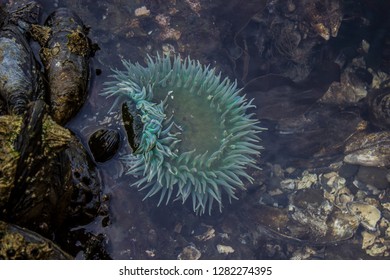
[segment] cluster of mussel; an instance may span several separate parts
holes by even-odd
[[[0,258],[13,259],[18,258],[29,259],[70,258],[50,241],[41,236],[51,237],[61,228],[86,224],[99,214],[101,203],[101,179],[93,161],[80,142],[64,125],[76,114],[86,98],[89,72],[89,60],[96,48],[87,36],[87,30],[78,16],[68,9],[62,8],[55,11],[49,16],[44,25],[38,25],[40,7],[33,2],[11,12],[0,6],[0,171]],[[32,39],[40,44],[39,58],[35,56],[31,45]]]

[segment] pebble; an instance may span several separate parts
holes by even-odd
[[[220,254],[224,254],[227,255],[235,252],[235,250],[230,246],[218,244],[217,246],[217,250]]]
[[[361,233],[363,240],[362,245],[362,249],[366,249],[375,243],[376,235],[366,231],[364,231]]]
[[[351,202],[347,204],[347,207],[351,214],[356,216],[359,220],[362,226],[371,231],[376,231],[376,228],[377,224],[381,217],[381,212],[374,206],[365,203],[359,202]]]
[[[147,6],[143,6],[141,7],[136,9],[135,12],[134,11],[136,17],[146,17],[150,15],[150,10],[145,7]]]
[[[192,246],[188,246],[184,248],[183,248],[182,252],[179,254],[177,258],[180,260],[196,260],[200,259],[201,255],[201,253],[196,247]]]
[[[215,229],[211,227],[208,227],[208,229],[204,234],[195,236],[195,238],[201,241],[206,241],[215,237]]]

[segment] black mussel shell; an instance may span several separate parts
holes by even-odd
[[[34,54],[24,33],[20,27],[9,22],[0,28],[0,74],[0,96],[6,106],[8,114],[23,114],[27,111],[28,103],[35,100],[43,98],[45,94],[41,75],[39,69],[39,65],[35,59]]]
[[[142,134],[143,125],[140,117],[141,113],[136,107],[134,102],[130,101],[127,101],[122,104],[122,118],[127,136],[128,142],[134,153],[138,148],[141,140]]]
[[[96,162],[104,162],[112,158],[115,154],[119,147],[120,142],[119,138],[120,138],[119,132],[115,130],[111,129],[100,129],[93,133],[89,139],[88,144],[91,152]]]
[[[78,111],[84,103],[87,97],[89,74],[89,59],[93,51],[93,47],[90,40],[87,36],[88,30],[84,25],[81,19],[72,10],[65,8],[59,8],[50,15],[46,21],[45,27],[50,29],[50,36],[45,40],[39,40],[42,47],[40,54],[42,62],[45,67],[45,73],[49,86],[49,103],[51,110],[51,115],[56,122],[62,125],[68,122]],[[55,54],[51,51],[46,50],[56,50]]]

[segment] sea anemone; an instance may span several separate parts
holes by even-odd
[[[145,199],[159,193],[160,197],[158,205],[163,201],[169,202],[174,193],[175,199],[184,202],[191,196],[194,211],[203,215],[207,208],[210,214],[214,200],[218,202],[220,211],[222,207],[222,193],[226,193],[228,198],[237,198],[235,194],[237,188],[245,189],[242,177],[252,182],[253,178],[247,172],[248,167],[257,168],[256,159],[262,148],[259,144],[260,140],[258,133],[262,130],[257,119],[253,118],[254,114],[246,114],[247,109],[254,107],[245,97],[240,95],[236,82],[232,83],[228,78],[221,80],[221,74],[216,75],[214,70],[188,58],[183,60],[179,57],[170,58],[157,55],[156,59],[148,58],[146,67],[123,60],[125,71],[114,70],[113,81],[107,82],[103,95],[129,98],[135,103],[143,125],[142,134],[138,148],[123,159],[129,173],[138,179],[132,184],[142,190],[148,190]]]

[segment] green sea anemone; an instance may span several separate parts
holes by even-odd
[[[137,180],[133,185],[142,190],[148,190],[145,198],[160,193],[159,206],[164,199],[168,203],[173,195],[184,203],[191,196],[194,211],[201,214],[207,209],[211,212],[213,201],[218,201],[220,212],[222,208],[222,193],[226,193],[230,202],[232,198],[238,199],[235,195],[236,189],[245,189],[242,177],[252,182],[253,178],[247,172],[248,167],[258,168],[255,161],[262,148],[259,144],[260,140],[258,133],[262,130],[257,119],[253,118],[254,114],[246,114],[247,109],[255,106],[237,91],[237,85],[226,78],[221,81],[221,75],[216,75],[214,70],[188,58],[183,60],[179,57],[172,58],[157,56],[157,59],[148,58],[146,67],[123,60],[125,71],[114,70],[112,77],[116,80],[107,83],[103,95],[126,96],[135,103],[143,124],[143,129],[139,147],[131,154],[125,156],[124,161],[129,174],[136,176]]]

